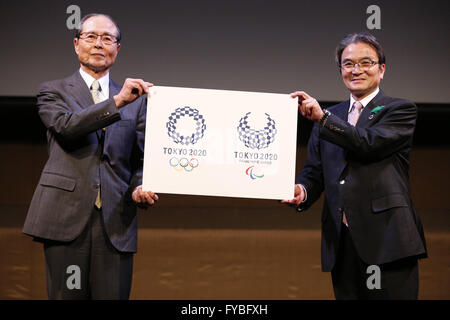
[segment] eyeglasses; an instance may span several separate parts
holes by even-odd
[[[351,71],[356,67],[354,66],[358,66],[361,70],[366,71],[373,67],[375,64],[379,64],[379,62],[371,60],[372,59],[364,59],[360,61],[359,62],[347,61],[340,66],[343,70],[347,71]]]
[[[92,32],[88,32],[90,33],[81,33],[79,37],[80,38],[89,43],[94,43],[97,41],[98,37],[100,37],[103,44],[107,45],[111,45],[117,42],[117,38],[111,35],[105,34],[100,35]]]

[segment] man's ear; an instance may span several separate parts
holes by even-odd
[[[386,67],[385,64],[381,64],[380,67],[380,79],[383,79]]]
[[[77,54],[78,56],[78,48],[79,40],[78,38],[74,38],[73,42],[75,51]]]

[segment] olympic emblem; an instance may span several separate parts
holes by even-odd
[[[206,127],[205,120],[198,110],[187,106],[178,108],[169,116],[169,120],[166,124],[166,128],[168,129],[168,135],[172,138],[175,143],[180,143],[183,145],[195,144],[197,141],[203,137]],[[194,132],[190,135],[184,136],[177,132],[177,121],[183,117],[187,117],[192,118],[195,122],[196,127]]]
[[[240,119],[237,129],[239,135],[239,139],[246,145],[244,146],[254,149],[261,149],[266,148],[274,141],[277,130],[275,126],[275,121],[271,118],[269,114],[265,113],[267,117],[267,123],[265,127],[261,130],[255,130],[250,127],[248,119],[251,112],[248,112],[245,116]]]
[[[172,157],[169,161],[169,165],[174,168],[174,170],[178,172],[181,171],[191,172],[193,169],[198,167],[199,165],[199,160],[195,158],[191,158],[189,161],[187,158],[183,158],[179,159],[175,157]]]
[[[263,178],[264,176],[264,174],[259,174],[259,175],[254,172],[254,168],[256,172],[256,170],[254,166],[250,166],[250,167],[246,169],[246,175],[247,175],[253,180],[257,179],[258,178]]]

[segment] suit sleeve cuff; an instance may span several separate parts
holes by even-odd
[[[300,212],[304,210],[304,205],[303,205],[307,200],[307,191],[304,185],[300,184],[295,184],[301,188],[302,188],[305,194],[305,196],[301,203],[296,207],[296,209],[299,213]]]

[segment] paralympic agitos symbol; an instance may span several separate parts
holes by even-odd
[[[245,116],[240,119],[237,129],[239,135],[239,139],[246,145],[244,146],[254,149],[262,149],[268,147],[274,140],[277,130],[275,126],[275,121],[271,118],[269,114],[265,113],[267,120],[266,126],[260,130],[255,130],[250,127],[248,119],[251,112],[247,112]]]
[[[168,134],[172,139],[175,143],[179,143],[183,145],[195,144],[198,140],[202,138],[206,129],[205,119],[202,116],[197,109],[187,106],[178,108],[169,116],[169,120],[166,124],[166,128],[168,129]],[[184,117],[192,118],[195,122],[195,130],[192,134],[188,135],[181,135],[177,130],[177,122]]]
[[[255,173],[254,172],[255,167],[254,166],[250,166],[250,167],[246,169],[246,175],[247,175],[253,180],[257,179],[258,178],[263,178],[264,176],[264,174],[261,174],[259,175]]]

